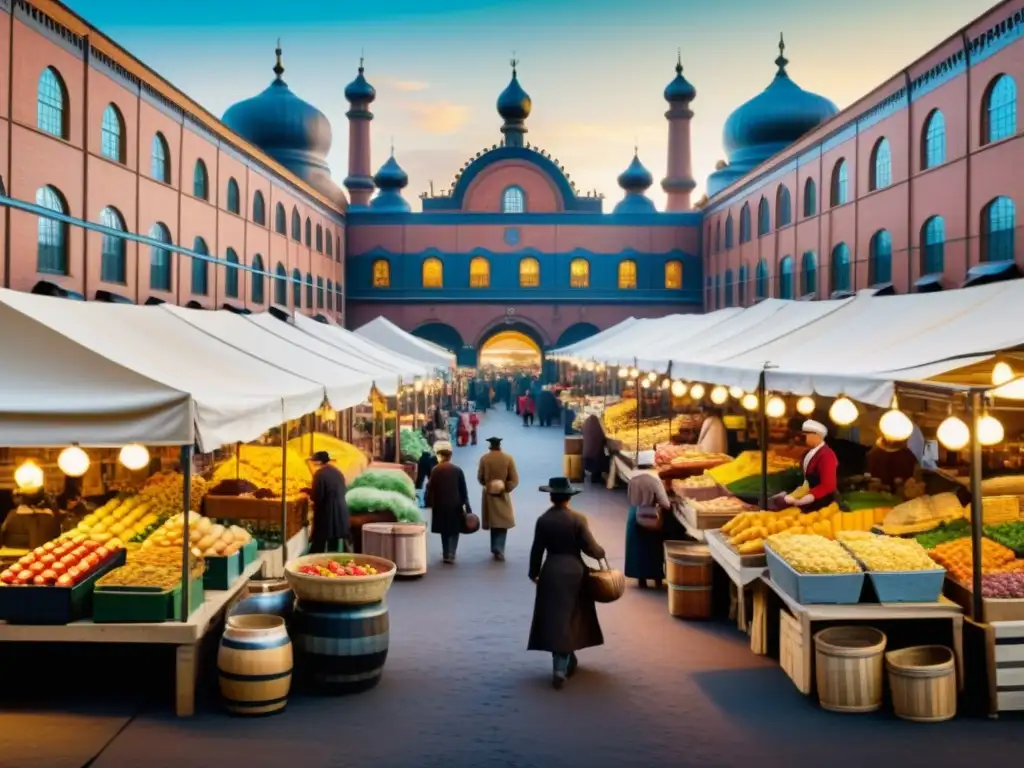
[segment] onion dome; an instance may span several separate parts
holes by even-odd
[[[636,147],[633,158],[629,166],[617,179],[619,185],[626,193],[625,197],[614,207],[614,213],[655,213],[656,209],[653,202],[644,193],[653,185],[653,176],[644,166],[639,159]]]
[[[361,56],[357,77],[345,87],[344,94],[347,101],[351,104],[370,104],[376,99],[376,92],[374,88],[366,79],[364,73],[364,61]]]
[[[681,50],[677,55],[677,63],[675,68],[676,76],[665,89],[664,94],[665,100],[670,103],[686,103],[692,101],[696,96],[696,91],[694,87],[683,75],[683,67],[681,63]]]
[[[530,97],[521,86],[517,78],[517,60],[512,59],[512,80],[499,97],[497,101],[497,111],[502,118],[507,121],[522,121],[529,117],[532,107],[532,102]]]
[[[370,201],[370,208],[375,211],[382,212],[410,212],[411,208],[401,195],[401,190],[408,185],[408,176],[396,161],[392,147],[391,155],[373,178],[374,183],[380,192]]]

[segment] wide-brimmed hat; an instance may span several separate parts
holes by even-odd
[[[330,462],[331,460],[330,454],[326,451],[316,451],[311,455],[310,460],[316,462],[325,464]]]
[[[486,439],[489,444],[491,448],[499,448],[503,439],[499,437],[491,437]]]
[[[569,495],[575,495],[582,492],[573,486],[566,477],[556,477],[550,479],[548,484],[540,487],[539,491],[550,494]]]

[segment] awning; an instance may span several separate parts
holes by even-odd
[[[59,285],[49,281],[39,281],[32,288],[31,293],[37,295],[81,301],[86,301],[83,294],[66,289]]]
[[[966,288],[975,287],[1005,280],[1016,279],[1022,276],[1021,270],[1013,260],[1002,260],[1000,261],[980,263],[970,268],[962,287]]]
[[[133,300],[107,290],[97,290],[95,294],[95,300],[97,301],[109,303],[134,304]]]
[[[944,289],[943,282],[943,277],[942,273],[935,273],[933,274],[925,275],[917,279],[914,284],[915,289],[919,293],[937,292]]]
[[[393,351],[405,357],[424,362],[435,368],[448,370],[455,366],[456,357],[453,353],[403,330],[384,317],[377,317],[376,319],[364,325],[355,331],[356,335],[369,340],[380,346]]]

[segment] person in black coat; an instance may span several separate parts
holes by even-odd
[[[421,507],[425,506],[424,496],[423,491],[426,483],[433,469],[438,465],[438,461],[433,452],[429,451],[424,451],[418,461],[415,485],[419,502]],[[442,445],[439,442],[434,445]]]
[[[463,528],[464,517],[471,512],[467,486],[463,471],[451,462],[452,454],[451,443],[439,442],[436,446],[437,455],[439,462],[431,473],[426,486],[426,505],[431,508],[431,531],[440,535],[442,540],[443,560],[444,564],[451,564],[455,562],[459,536]]]
[[[312,460],[318,467],[314,473],[311,494],[313,509],[312,523],[313,527],[310,549],[310,553],[321,553],[331,551],[337,551],[339,542],[343,540],[347,543],[350,535],[350,518],[346,500],[347,485],[344,476],[340,470],[332,464],[329,454],[325,451],[318,451],[312,455]]]

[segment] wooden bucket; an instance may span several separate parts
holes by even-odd
[[[396,523],[397,519],[393,513],[385,510],[385,511],[367,513],[365,514],[354,514],[350,516],[350,531],[354,552],[357,554],[369,554],[362,551],[363,538],[362,537],[362,530],[365,525],[376,523]]]
[[[583,439],[581,435],[571,435],[564,438],[564,454],[570,456],[574,455],[578,456],[582,456],[583,448]]]
[[[581,482],[584,480],[583,467],[583,459],[582,455],[564,455],[563,460],[563,473],[566,478],[573,482]]]
[[[886,653],[885,658],[892,694],[894,712],[898,717],[915,722],[939,722],[951,719],[955,716],[957,705],[957,686],[955,662],[953,652],[944,646],[917,646]]]
[[[814,635],[816,679],[820,705],[826,710],[848,713],[859,713],[877,711],[883,704],[883,655],[887,639],[884,633],[874,628],[861,626],[838,626],[819,631]]]
[[[396,576],[403,578],[422,577],[427,571],[427,545],[426,538],[427,528],[424,524],[400,523],[392,526],[392,537],[395,556],[391,558],[396,564]]]
[[[394,561],[394,543],[392,535],[393,523],[365,523],[361,529],[361,554],[371,555],[385,558]]]
[[[287,620],[292,612],[295,596],[287,579],[274,579],[250,580],[247,586],[247,596],[242,599],[231,608],[230,615],[268,614],[278,616]]]
[[[278,713],[285,709],[291,682],[293,665],[293,649],[284,621],[281,617],[260,614],[229,616],[220,644],[217,660],[220,690],[224,706],[233,713],[243,715],[265,715]]]
[[[709,549],[706,545],[695,542],[669,540],[664,543],[664,550],[666,581],[670,584],[678,586],[697,587],[702,587],[710,590],[712,579],[712,560]]]
[[[299,600],[292,618],[292,635],[301,667],[316,685],[335,693],[352,693],[368,690],[379,682],[386,661],[389,645],[389,617],[386,601],[358,606],[310,602]]]
[[[710,618],[712,610],[711,586],[685,586],[668,583],[667,588],[669,614],[674,617],[688,620]]]

